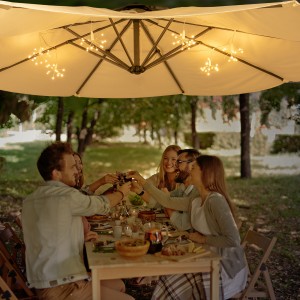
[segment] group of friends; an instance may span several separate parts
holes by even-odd
[[[119,177],[115,174],[108,174],[85,186],[82,161],[80,155],[74,152],[69,143],[55,142],[44,149],[38,158],[37,165],[40,174],[44,180],[43,184],[23,201],[22,214],[22,223],[26,253],[26,272],[29,285],[36,290],[39,299],[92,299],[92,287],[87,265],[84,264],[84,242],[98,237],[91,229],[85,217],[97,214],[110,214],[110,209],[119,204],[131,191],[140,195],[150,208],[158,207],[163,208],[170,221],[176,228],[189,232],[189,239],[200,244],[205,244],[221,256],[220,287],[220,299],[228,299],[244,289],[247,279],[247,269],[238,229],[238,221],[233,204],[227,192],[224,168],[221,160],[215,156],[201,154],[195,149],[181,149],[176,145],[170,145],[163,152],[157,173],[146,180],[138,171],[130,171],[126,173],[131,180],[100,195],[94,193],[104,184],[116,185]],[[174,275],[160,276],[152,296],[152,300],[161,299],[210,299],[210,273],[187,273]],[[134,299],[126,293],[124,282],[120,279],[101,281],[101,299]]]

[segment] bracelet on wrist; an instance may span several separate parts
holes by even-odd
[[[136,195],[141,196],[145,193],[145,192],[143,189],[141,192]]]

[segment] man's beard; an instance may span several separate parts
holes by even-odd
[[[178,183],[184,183],[185,181],[189,176],[190,175],[189,172],[185,171],[179,171],[175,179],[175,182]]]

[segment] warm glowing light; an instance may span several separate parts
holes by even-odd
[[[48,63],[49,59],[51,56],[50,51],[45,49],[46,48],[40,47],[39,49],[35,48],[34,49],[32,53],[28,57],[36,66]]]
[[[56,79],[57,78],[62,78],[64,75],[65,69],[63,68],[59,68],[57,62],[57,56],[56,49],[48,50],[43,47],[38,48],[40,49],[35,48],[32,54],[28,56],[28,60],[29,59],[35,64],[33,65],[39,66],[44,65],[47,70],[46,74],[50,76],[52,80]]]
[[[212,64],[212,62],[210,58],[209,57],[206,61],[204,66],[200,68],[202,72],[203,71],[208,76],[210,76],[212,71],[218,72],[219,71],[219,67],[218,64]]]
[[[97,35],[92,31],[91,31],[89,39],[81,38],[80,43],[81,46],[85,47],[85,48],[87,52],[92,51],[99,51],[99,47],[101,49],[104,49],[105,45],[107,42],[104,38],[104,34],[102,33]]]
[[[194,40],[194,36],[193,36],[190,38],[186,36],[185,30],[184,29],[182,33],[178,35],[179,34],[172,33],[172,35],[175,40],[172,44],[175,46],[181,45],[181,50],[190,49],[191,47],[192,46],[196,44],[196,41]]]
[[[45,67],[49,70],[45,73],[48,75],[50,75],[52,80],[56,80],[55,79],[64,77],[65,69],[63,68],[58,68],[58,64],[54,63],[52,64],[45,65],[47,66]]]
[[[229,55],[228,62],[237,62],[238,60],[239,59],[235,56],[238,54],[243,54],[244,52],[242,48],[238,48],[236,51],[232,46],[230,50],[229,50],[225,47],[222,49],[225,53],[226,51]]]

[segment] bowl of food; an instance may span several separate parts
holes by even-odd
[[[155,221],[156,219],[156,215],[154,211],[148,211],[144,210],[146,211],[140,211],[138,214],[138,219],[139,217],[142,221],[143,222],[148,222]]]
[[[128,239],[123,239],[115,242],[115,248],[118,253],[123,257],[131,259],[135,259],[144,256],[147,252],[149,248],[150,244],[149,241],[137,238],[126,238]]]
[[[128,194],[128,199],[131,204],[131,205],[136,206],[140,206],[144,204],[144,201],[143,200],[139,195],[135,194],[130,194],[129,196]]]

